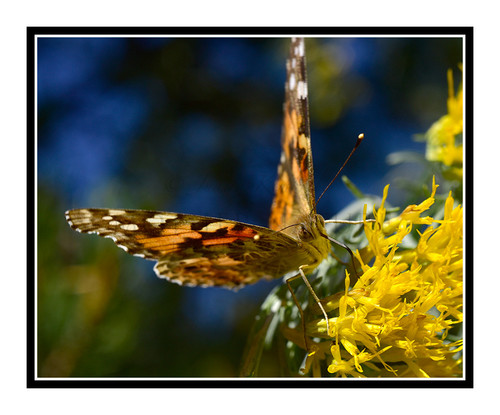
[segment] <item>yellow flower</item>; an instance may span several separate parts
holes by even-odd
[[[366,222],[366,208],[364,226],[368,244],[361,252],[357,251],[355,255],[361,264],[363,273],[352,287],[347,271],[344,291],[323,300],[325,309],[336,317],[329,318],[330,329],[333,334],[333,346],[327,341],[315,344],[316,350],[306,363],[306,368],[315,367],[316,374],[320,358],[327,360],[327,372],[341,377],[388,376],[431,377],[461,376],[461,361],[456,356],[461,349],[461,340],[451,341],[447,339],[450,330],[462,321],[462,293],[463,263],[462,240],[463,214],[461,206],[455,206],[451,193],[446,200],[443,220],[436,220],[422,214],[434,204],[437,185],[433,182],[431,196],[420,204],[407,207],[398,218],[385,221],[386,212],[384,206],[388,191],[386,186],[380,207],[374,211],[375,222]],[[414,248],[404,249],[399,246],[417,224],[426,226]],[[312,337],[326,338],[325,320],[316,320],[307,325],[307,334]],[[325,344],[330,345],[329,353],[325,353]]]
[[[426,153],[426,158],[431,161],[437,161],[443,163],[446,168],[447,175],[451,178],[460,180],[462,179],[463,147],[461,141],[461,136],[463,132],[463,92],[461,84],[455,96],[454,90],[452,72],[450,69],[448,72],[448,82],[449,96],[447,101],[448,113],[435,122],[426,133],[427,144]]]

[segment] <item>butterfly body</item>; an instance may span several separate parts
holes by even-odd
[[[72,228],[82,233],[93,233],[113,239],[116,244],[131,254],[158,261],[154,268],[158,276],[183,285],[206,286],[217,286],[236,288],[265,279],[279,278],[292,271],[310,272],[326,258],[330,251],[330,243],[327,238],[323,218],[316,213],[311,145],[310,140],[304,39],[293,37],[287,62],[287,79],[285,87],[284,119],[282,133],[282,152],[271,211],[269,228],[223,219],[176,213],[140,210],[100,209],[77,209],[66,212],[66,219]]]

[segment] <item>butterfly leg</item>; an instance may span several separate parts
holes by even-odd
[[[305,344],[307,351],[309,348],[307,342],[306,329],[306,325],[303,311],[295,295],[290,283],[296,279],[301,277],[309,291],[318,305],[323,314],[325,318],[326,324],[327,335],[330,336],[330,330],[328,316],[320,300],[312,287],[305,274],[303,270],[304,265],[299,267],[299,274],[296,275],[286,280],[287,286],[298,309],[301,316],[302,323],[304,335]]]
[[[354,256],[352,250],[345,244],[333,238],[328,235],[322,233],[322,237],[323,236],[333,243],[348,251],[349,255],[350,255],[353,267],[353,271],[356,276],[356,278],[360,278],[356,270],[356,265],[354,260]]]

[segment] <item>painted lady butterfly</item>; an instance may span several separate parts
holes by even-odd
[[[284,117],[282,135],[282,152],[270,218],[270,229],[224,219],[158,211],[101,209],[79,209],[66,211],[66,218],[70,226],[78,232],[91,233],[110,238],[120,247],[131,254],[158,262],[154,268],[158,276],[181,285],[202,286],[220,286],[230,288],[238,288],[265,278],[269,279],[278,278],[291,271],[299,271],[303,277],[317,267],[329,254],[331,247],[324,220],[316,211],[309,123],[305,52],[304,39],[293,37],[287,62],[287,78],[285,88]]]

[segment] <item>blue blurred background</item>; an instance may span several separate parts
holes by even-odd
[[[38,375],[46,376],[236,376],[247,334],[260,304],[276,282],[262,282],[235,293],[224,289],[183,288],[156,278],[152,262],[130,257],[108,240],[73,232],[65,222],[64,210],[81,207],[134,208],[190,213],[238,220],[267,226],[280,152],[280,138],[286,57],[290,41],[285,38],[49,38],[37,40],[38,141],[37,146],[38,200]],[[385,163],[388,153],[410,150],[423,154],[426,147],[413,136],[424,133],[446,110],[447,87],[446,70],[456,69],[462,58],[461,38],[312,38],[306,39],[313,155],[317,196],[322,192],[350,151],[358,134],[364,132],[366,138],[344,172],[364,193],[380,195],[384,186],[404,178],[417,180],[416,166],[406,165],[395,168]],[[323,197],[317,212],[329,218],[355,199],[339,180]],[[395,204],[404,203],[405,188],[391,187],[390,200]],[[268,363],[269,376],[276,373],[272,359]]]

